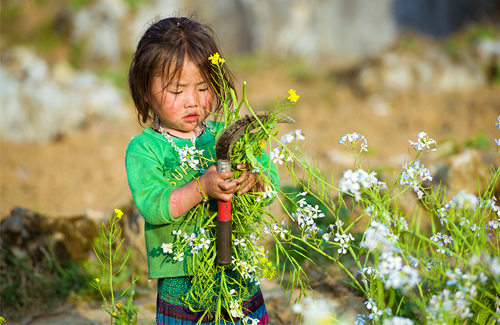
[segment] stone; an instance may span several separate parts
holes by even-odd
[[[464,190],[477,196],[479,195],[478,189],[483,193],[485,186],[485,173],[487,168],[483,162],[482,157],[479,150],[475,149],[466,149],[465,151],[452,157],[451,164],[448,173],[448,182],[450,190],[446,191],[451,195],[453,193],[457,194],[460,190]]]
[[[64,260],[70,259],[75,262],[81,261],[87,259],[90,253],[94,244],[94,240],[98,235],[98,226],[91,220],[85,216],[65,217],[47,217],[24,208],[17,207],[13,209],[10,215],[0,223],[0,236],[2,243],[2,248],[10,251],[18,258],[29,256],[33,263],[39,262],[46,256],[47,252],[51,252],[57,259]]]

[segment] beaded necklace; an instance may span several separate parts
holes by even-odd
[[[178,155],[181,165],[185,166],[186,163],[193,169],[202,173],[204,173],[206,169],[198,167],[200,161],[195,157],[201,157],[205,159],[202,155],[204,150],[197,149],[195,145],[196,137],[190,138],[192,145],[191,147],[186,146],[182,148],[180,148],[177,146],[172,138],[172,136],[161,127],[158,117],[156,117],[154,121],[154,129],[161,133],[171,146]],[[214,129],[207,123],[204,120],[201,124],[205,127],[205,132],[208,128],[215,136],[216,133]]]

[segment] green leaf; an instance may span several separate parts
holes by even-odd
[[[259,164],[257,160],[253,154],[252,149],[252,147],[247,147],[245,151],[247,157],[254,166],[259,166]]]

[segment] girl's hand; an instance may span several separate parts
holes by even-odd
[[[254,174],[247,170],[243,170],[241,176],[236,179],[235,180],[238,185],[239,185],[239,189],[238,194],[244,194],[248,192],[249,191],[262,191],[264,187],[262,181],[258,180],[256,176]],[[237,165],[237,169],[241,170],[242,169],[247,168],[247,164],[239,164],[241,165]]]
[[[235,175],[231,172],[218,172],[216,165],[211,165],[200,178],[200,184],[204,192],[210,197],[215,198],[219,200],[226,201],[230,201],[234,193],[238,191],[240,185],[232,178],[230,182],[226,182],[225,179],[231,178]]]

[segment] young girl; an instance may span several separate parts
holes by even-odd
[[[217,211],[217,200],[230,201],[234,195],[240,195],[250,191],[263,191],[264,183],[247,170],[242,170],[241,176],[228,182],[224,181],[234,176],[232,172],[218,172],[214,164],[215,150],[215,132],[222,124],[207,119],[211,114],[220,112],[222,104],[217,95],[223,92],[221,80],[214,82],[209,57],[221,52],[216,44],[214,35],[210,28],[191,19],[174,17],[160,20],[150,26],[139,42],[129,72],[129,86],[138,114],[140,124],[152,124],[131,140],[126,152],[126,167],[129,185],[135,202],[145,221],[145,235],[149,278],[158,278],[157,324],[179,324],[210,323],[213,319],[212,314],[199,311],[200,307],[185,302],[192,285],[189,264],[189,249],[172,257],[165,255],[165,243],[173,243],[180,228],[186,233],[199,231],[199,222],[185,219],[188,212],[209,199],[210,211]],[[267,324],[267,311],[258,285],[248,284],[248,297],[243,305],[243,313],[257,324]],[[181,149],[187,146],[197,150],[205,159],[199,159],[198,165],[180,164]],[[275,186],[279,186],[279,174],[272,163],[269,177]],[[233,88],[232,73],[223,65],[226,85]],[[265,153],[261,160],[263,164],[268,163],[269,158]],[[237,165],[238,170],[247,166]]]

